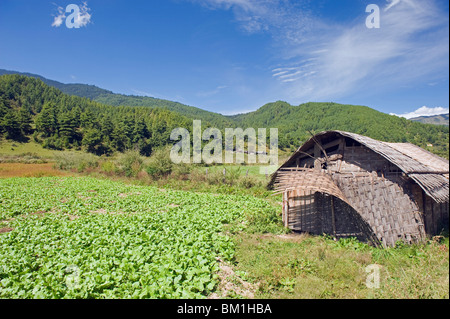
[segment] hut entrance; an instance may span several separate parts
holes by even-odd
[[[283,210],[283,219],[284,225],[292,230],[306,232],[316,234],[320,234],[320,226],[316,217],[315,194],[312,190],[294,189],[292,190],[288,190],[284,193],[284,197],[283,201],[284,205]]]
[[[305,232],[316,235],[329,234],[336,238],[354,237],[362,241],[367,241],[378,245],[379,241],[372,229],[363,219],[359,213],[348,204],[335,196],[324,193],[306,189],[288,189],[283,194],[283,221],[285,226],[297,232]]]

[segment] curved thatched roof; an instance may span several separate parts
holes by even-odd
[[[341,131],[327,131],[317,134],[305,143],[273,174],[270,184],[274,183],[280,171],[293,165],[297,157],[313,146],[316,140],[336,136],[341,136],[349,138],[365,146],[385,158],[401,170],[418,184],[424,191],[428,195],[436,201],[441,203],[449,201],[449,161],[433,154],[417,146],[407,143],[388,143],[380,141],[364,136],[352,133]]]

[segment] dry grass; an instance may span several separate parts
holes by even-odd
[[[23,177],[37,177],[60,176],[67,176],[72,175],[71,173],[58,170],[53,167],[53,163],[34,164],[12,163],[0,163],[0,178]]]

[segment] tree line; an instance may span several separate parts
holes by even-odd
[[[153,149],[170,143],[170,132],[177,127],[188,127],[193,124],[185,117],[165,109],[137,107],[115,107],[101,104],[88,99],[64,94],[57,89],[49,86],[38,79],[17,75],[2,75],[0,79],[0,135],[8,139],[19,141],[27,141],[30,137],[47,148],[59,150],[68,149],[82,149],[98,155],[106,155],[131,149],[139,150],[142,155],[149,155]]]
[[[342,130],[367,136],[378,140],[390,142],[407,142],[415,144],[448,159],[449,145],[449,127],[419,123],[382,113],[365,106],[345,105],[334,103],[307,103],[295,106],[282,101],[267,104],[254,112],[233,116],[225,116],[176,103],[156,103],[153,98],[116,95],[111,93],[108,100],[115,105],[109,105],[83,97],[64,94],[57,88],[47,85],[39,79],[18,75],[2,75],[0,79],[0,137],[21,141],[32,138],[47,148],[60,150],[65,149],[82,149],[98,155],[122,152],[128,149],[138,149],[142,155],[149,155],[154,149],[174,142],[170,140],[170,134],[174,128],[181,127],[190,130],[192,142],[192,120],[202,119],[202,128],[216,127],[224,133],[225,128],[278,128],[278,145],[280,149],[296,149],[315,133],[327,130]],[[122,103],[127,106],[118,106]]]

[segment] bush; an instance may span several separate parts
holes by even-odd
[[[174,169],[175,165],[170,158],[170,147],[166,147],[154,151],[149,160],[149,162],[146,167],[146,171],[150,176],[158,178],[169,175]]]
[[[44,139],[42,143],[42,147],[46,149],[59,150],[63,150],[64,146],[62,141],[56,136],[51,136],[51,137]]]
[[[249,233],[269,233],[280,234],[289,232],[289,230],[283,226],[281,215],[273,208],[263,208],[263,209],[250,212],[246,214],[247,224],[248,224],[247,231]]]
[[[224,179],[224,178],[222,170],[218,170],[214,171],[209,171],[207,176],[206,179],[209,185],[223,185],[225,180]]]
[[[35,153],[34,153],[26,152],[28,153],[24,153],[17,155],[1,155],[0,158],[0,163],[18,163],[33,164],[37,164],[48,163],[47,159],[41,157]]]
[[[118,170],[115,163],[113,161],[109,161],[109,160],[102,163],[101,164],[101,170],[106,173],[108,174],[112,174],[117,172]]]
[[[256,186],[262,186],[262,183],[254,178],[249,176],[245,176],[247,177],[242,177],[239,181],[240,186],[245,188],[248,189],[252,188]]]
[[[119,172],[123,172],[127,177],[136,177],[141,170],[142,170],[143,164],[143,159],[138,151],[134,151],[130,150],[120,155],[117,161],[117,168]]]
[[[231,168],[226,168],[225,181],[225,183],[231,186],[235,185],[238,181],[240,177],[241,173],[241,167],[229,167]]]
[[[99,158],[93,154],[85,153],[77,154],[79,153],[63,152],[54,155],[56,163],[55,164],[56,168],[66,170],[70,170],[75,169],[79,172],[81,172],[88,168],[94,168],[98,167],[99,162]]]
[[[188,164],[181,163],[179,164],[173,164],[172,169],[172,176],[179,179],[185,180],[189,179],[190,176],[189,176],[192,170],[192,166]]]

